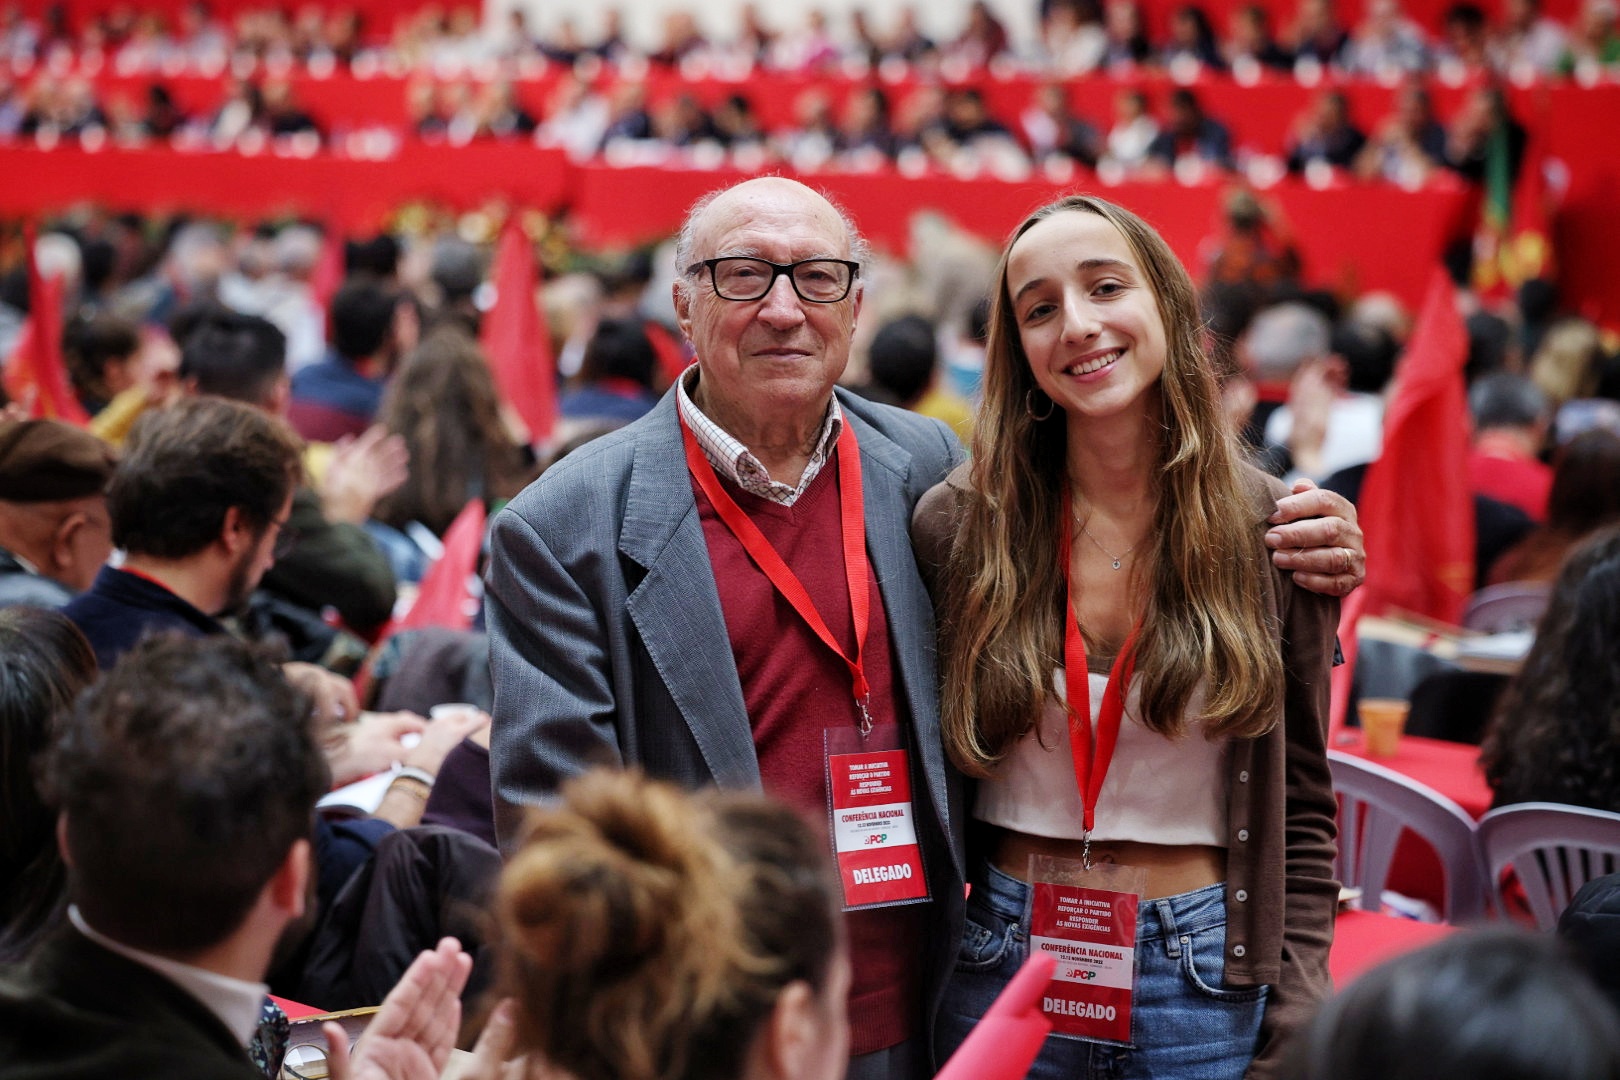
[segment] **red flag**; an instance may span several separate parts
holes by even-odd
[[[1035,952],[1030,956],[937,1075],[936,1080],[1023,1080],[1038,1054],[1052,1026],[1041,1007],[1043,994],[1052,981],[1055,965],[1050,954]]]
[[[482,500],[474,497],[459,513],[445,533],[443,553],[424,574],[416,600],[406,614],[388,632],[432,626],[458,630],[469,629],[473,616],[473,603],[467,585],[476,570],[483,539],[486,513]]]
[[[496,291],[495,302],[483,318],[481,338],[496,383],[504,399],[528,427],[530,442],[544,443],[552,433],[557,411],[555,362],[543,313],[535,299],[538,276],[533,250],[515,212],[509,218],[499,240],[491,277]]]
[[[1466,331],[1456,307],[1452,283],[1441,269],[1434,269],[1416,327],[1395,374],[1395,389],[1385,414],[1382,455],[1369,468],[1357,508],[1367,547],[1366,611],[1377,616],[1392,606],[1455,625],[1473,588],[1475,532],[1472,490],[1466,480],[1470,438],[1463,370],[1468,350]]]
[[[46,280],[40,273],[35,256],[35,233],[30,224],[25,230],[26,262],[29,298],[29,314],[21,329],[13,352],[6,366],[6,389],[14,401],[33,397],[32,417],[56,419],[79,425],[88,424],[90,418],[72,390],[62,351],[63,326],[62,307],[63,280],[60,275]]]

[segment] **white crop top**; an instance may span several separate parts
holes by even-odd
[[[1185,734],[1173,739],[1147,729],[1139,720],[1139,689],[1132,686],[1125,704],[1125,714],[1111,767],[1105,777],[1095,814],[1095,841],[1132,841],[1157,844],[1226,846],[1227,800],[1225,764],[1228,738],[1205,739],[1202,719],[1189,720]],[[1059,668],[1054,674],[1055,698],[1049,699],[1035,728],[1022,737],[991,777],[979,783],[974,815],[982,821],[1032,835],[1066,839],[1083,838],[1082,802],[1075,777],[1064,698],[1064,671]],[[1093,731],[1107,682],[1107,675],[1091,672],[1089,676]],[[1204,694],[1200,685],[1187,705],[1189,717],[1200,716]]]

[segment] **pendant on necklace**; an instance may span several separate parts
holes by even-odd
[[[1091,534],[1086,520],[1075,518],[1082,532],[1091,542],[1109,560],[1113,571],[1119,571],[1122,567],[1122,560],[1133,551],[1137,544],[1133,544],[1117,556],[1102,545],[1095,536]]]

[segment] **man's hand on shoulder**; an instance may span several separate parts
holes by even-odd
[[[1321,594],[1342,597],[1365,581],[1365,546],[1354,505],[1337,493],[1319,488],[1312,481],[1304,479],[1294,482],[1292,493],[1278,500],[1276,512],[1268,519],[1273,525],[1264,538],[1278,569],[1293,571],[1298,585]]]

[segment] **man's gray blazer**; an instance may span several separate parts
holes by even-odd
[[[491,763],[498,835],[508,852],[519,834],[523,806],[553,797],[564,780],[596,765],[637,765],[650,775],[694,786],[758,789],[761,781],[748,717],[688,472],[673,388],[648,415],[569,454],[511,502],[494,520],[486,599],[494,695]],[[867,548],[887,613],[894,659],[912,719],[919,834],[934,900],[928,973],[929,1017],[954,958],[961,927],[964,872],[961,784],[944,755],[940,738],[933,612],[909,542],[909,524],[916,501],[961,459],[961,446],[946,425],[839,390],[840,405],[857,438],[862,458]]]

